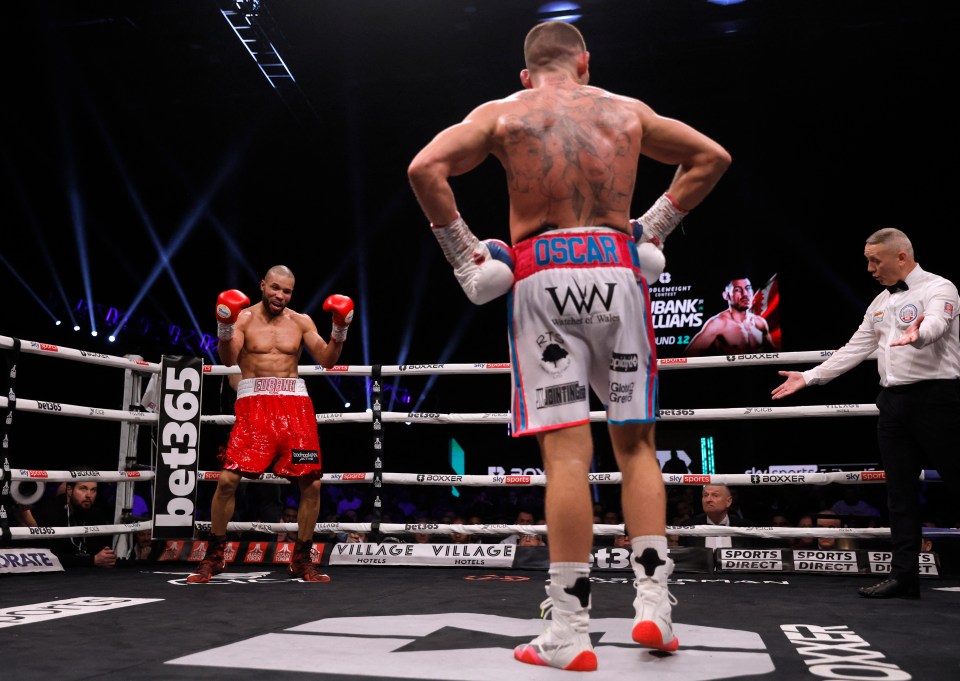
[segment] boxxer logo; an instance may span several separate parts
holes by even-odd
[[[592,312],[595,304],[598,300],[605,311],[609,311],[611,306],[612,298],[616,285],[615,283],[607,283],[605,295],[596,284],[592,285],[589,290],[576,285],[572,288],[568,287],[561,299],[557,292],[558,287],[547,287],[546,290],[550,295],[559,313],[565,313],[568,302],[577,313]]]

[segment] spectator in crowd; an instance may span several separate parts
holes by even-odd
[[[368,540],[368,536],[366,532],[359,531],[355,530],[351,530],[346,533],[346,543],[366,543]]]
[[[276,542],[296,542],[298,530],[296,526],[298,521],[298,508],[288,502],[283,508],[280,519],[281,523],[291,524],[295,527],[290,531],[284,530],[278,533]]]
[[[64,484],[64,494],[42,500],[33,508],[33,515],[38,527],[50,527],[100,526],[113,524],[113,519],[108,510],[96,504],[99,485],[96,481],[71,481]],[[113,535],[83,535],[52,540],[48,545],[64,567],[93,567],[112,568],[116,566],[117,557],[112,547]],[[72,469],[76,472],[92,470],[83,466]]]
[[[443,543],[447,542],[447,538],[442,535],[425,532],[414,532],[409,543],[430,544]],[[435,526],[438,524],[434,518],[427,516],[416,518],[415,523],[424,527]]]
[[[933,541],[931,537],[924,536],[921,541],[921,553],[929,553],[933,552]],[[936,521],[929,520],[922,523],[922,528],[934,528],[939,527]]]
[[[821,511],[817,516],[816,523],[816,527],[821,528],[841,528],[843,524],[839,515],[834,510],[826,509]],[[823,550],[841,550],[840,540],[834,535],[830,536],[822,537],[817,537],[817,548]]]
[[[843,497],[834,503],[830,509],[841,516],[864,516],[879,519],[881,515],[880,511],[862,498],[859,486],[855,485],[845,485],[843,492]]]
[[[473,534],[462,532],[451,532],[450,537],[450,543],[479,543],[478,539]],[[458,516],[453,518],[450,524],[457,525],[463,525],[470,524],[461,517]]]
[[[518,512],[513,524],[518,525],[534,525],[534,515],[530,510],[522,509],[518,511]],[[504,538],[499,542],[502,544],[517,544],[518,540],[522,533],[515,533]]]
[[[790,527],[791,525],[789,518],[785,514],[781,513],[774,513],[770,519],[770,527]]]
[[[602,519],[602,524],[617,525],[622,523],[622,519],[618,511],[610,510],[604,513]]]
[[[817,538],[813,537],[796,537],[791,540],[790,548],[797,550],[810,550],[816,548],[817,544]],[[803,513],[798,517],[796,525],[797,528],[811,529],[815,527],[815,513]]]
[[[768,519],[767,526],[774,528],[784,528],[792,526],[790,520],[786,514],[778,511],[771,513]],[[772,548],[790,548],[792,544],[791,538],[787,537],[778,537],[763,541],[765,545]]]
[[[701,501],[703,513],[693,516],[684,524],[688,526],[700,525],[738,527],[749,527],[753,524],[745,520],[739,515],[731,512],[734,499],[729,487],[725,485],[705,485],[702,490]],[[753,543],[751,539],[742,537],[720,536],[697,537],[683,536],[680,543],[685,546],[705,546],[709,548],[738,547],[750,547]]]
[[[546,545],[542,535],[536,534],[522,534],[518,536],[516,544],[518,547],[523,546],[538,546],[545,547]]]

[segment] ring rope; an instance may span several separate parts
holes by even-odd
[[[819,417],[872,416],[878,415],[878,408],[873,404],[830,405],[779,407],[755,407],[692,409],[662,409],[657,421],[699,421],[726,420],[732,418],[773,419]],[[16,406],[19,411],[85,418],[99,420],[145,423],[158,422],[158,414],[144,411],[108,409],[16,397]],[[431,412],[381,412],[381,420],[385,422],[440,424],[458,424],[510,423],[510,414],[505,412],[446,414]],[[368,423],[372,421],[372,414],[368,412],[333,412],[315,414],[318,423]],[[232,425],[235,419],[233,415],[201,415],[201,423],[217,425]],[[601,422],[606,421],[606,411],[590,411],[590,421]],[[0,396],[0,410],[9,407],[9,398]]]
[[[842,537],[855,538],[890,538],[889,528],[788,528],[697,525],[693,526],[666,526],[666,534],[674,536],[731,536],[769,539],[788,538]],[[440,535],[455,533],[478,535],[508,535],[512,534],[547,535],[547,525],[407,523],[382,523],[377,526],[378,533],[390,535],[419,534]],[[102,535],[133,532],[152,529],[152,520],[123,524],[63,527],[11,528],[13,538],[28,539],[40,536],[55,536],[68,537],[88,535]],[[227,532],[260,532],[267,534],[297,531],[298,525],[294,523],[229,522]],[[374,533],[374,523],[316,523],[314,533],[353,532]],[[960,538],[960,528],[923,528],[923,536],[933,538]],[[596,536],[616,536],[625,534],[624,524],[597,524],[592,527]],[[196,521],[195,527],[199,532],[210,531],[210,521]]]
[[[68,537],[98,535],[121,534],[151,529],[153,525],[152,521],[141,521],[125,524],[117,524],[90,526],[48,527],[44,526],[34,527],[10,527],[13,539],[36,539],[40,537],[51,537],[55,536]]]
[[[698,525],[694,526],[666,526],[667,535],[686,536],[732,536],[774,538],[816,537],[889,538],[889,528],[788,528]],[[418,534],[441,535],[456,533],[480,535],[503,535],[518,534],[547,536],[547,525],[470,524],[416,523],[381,523],[376,527],[381,534]],[[256,531],[273,534],[283,531],[291,532],[297,529],[296,523],[230,522],[226,528],[232,532],[245,532]],[[314,533],[345,532],[374,532],[374,523],[316,523]],[[616,536],[625,534],[624,524],[594,524],[594,535],[603,536]],[[195,528],[202,532],[210,530],[210,521],[196,521]],[[939,528],[943,532],[942,536],[960,536],[960,529]]]
[[[658,370],[697,368],[713,368],[770,364],[805,363],[820,363],[834,354],[834,350],[761,353],[705,357],[662,358],[657,360]],[[12,349],[20,342],[20,351],[28,354],[55,355],[62,358],[125,369],[133,369],[148,373],[159,373],[161,364],[101,353],[84,351],[54,344],[19,339],[0,335],[0,349]],[[510,371],[509,362],[489,363],[451,363],[396,365],[380,365],[381,376],[448,374],[506,373]],[[372,374],[372,365],[338,365],[328,370],[319,365],[304,365],[297,368],[301,375],[343,374],[368,375]],[[209,375],[223,375],[239,373],[239,368],[220,365],[204,365],[203,373]],[[875,359],[876,354],[872,353],[867,359]]]
[[[666,485],[703,485],[760,486],[848,484],[868,484],[885,482],[885,471],[845,471],[755,474],[661,474]],[[546,475],[509,475],[402,473],[381,473],[383,484],[425,485],[430,486],[497,486],[520,487],[545,486]],[[155,479],[155,472],[151,470],[96,471],[84,472],[35,469],[16,469],[9,472],[12,482],[33,481],[38,482],[89,481],[112,482],[145,482]],[[323,473],[323,484],[352,484],[373,483],[375,476],[374,472],[350,472],[346,473]],[[619,484],[623,476],[619,471],[607,473],[589,473],[588,478],[589,484]],[[240,482],[255,483],[290,484],[286,478],[267,472],[256,478],[242,478]],[[198,481],[218,481],[221,471],[197,470]],[[939,473],[932,470],[924,470],[918,478],[922,481],[940,481]],[[4,473],[0,468],[0,480]]]

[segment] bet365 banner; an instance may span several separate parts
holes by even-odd
[[[198,454],[201,418],[200,413],[203,363],[201,358],[189,356],[165,356],[161,360],[158,430],[154,495],[153,537],[163,539],[180,539],[193,537],[198,479]]]

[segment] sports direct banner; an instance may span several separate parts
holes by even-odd
[[[201,418],[200,412],[203,362],[201,358],[186,356],[165,356],[161,360],[157,451],[154,496],[153,538],[165,539],[185,539],[193,536],[196,505],[198,466],[198,452]]]

